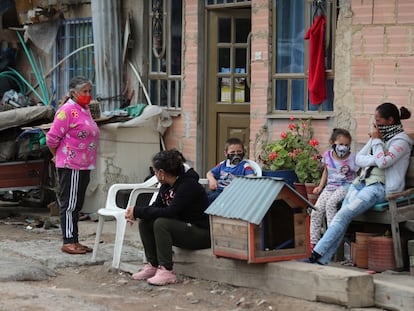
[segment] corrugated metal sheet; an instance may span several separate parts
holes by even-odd
[[[233,180],[218,197],[208,208],[205,213],[209,214],[229,218],[241,219],[254,224],[260,224],[265,215],[283,187],[289,187],[284,181],[272,178],[260,177],[239,177]]]
[[[121,94],[122,77],[121,72],[122,65],[121,58],[121,28],[120,23],[121,19],[120,15],[121,7],[120,9],[121,2],[117,0],[92,0],[91,5],[93,28],[96,74],[96,92],[98,97],[108,99],[102,101],[103,111],[119,109],[121,104],[120,100]]]

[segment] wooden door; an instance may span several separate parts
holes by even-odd
[[[226,10],[220,11],[210,11],[207,16],[207,51],[206,55],[205,103],[204,109],[206,118],[204,136],[205,148],[204,152],[205,158],[204,163],[205,171],[207,171],[224,158],[224,149],[225,141],[231,137],[237,137],[243,140],[248,153],[250,125],[250,53],[251,13],[250,9],[242,10]]]

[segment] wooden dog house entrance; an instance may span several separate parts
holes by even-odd
[[[309,230],[309,219],[308,208],[314,206],[281,179],[265,177],[240,177],[235,179],[209,207],[205,212],[210,215],[210,222],[213,253],[217,256],[246,260],[250,263],[258,263],[306,258],[310,255]]]

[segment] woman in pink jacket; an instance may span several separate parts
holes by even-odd
[[[79,213],[82,208],[85,196],[86,189],[90,179],[90,171],[95,169],[96,163],[99,134],[99,129],[92,117],[88,106],[91,100],[92,82],[81,76],[76,76],[70,81],[69,88],[69,98],[56,112],[52,126],[46,137],[48,146],[54,157],[53,159],[56,167],[60,186],[58,197],[58,201],[60,209],[60,218],[63,241],[62,251],[71,254],[84,254],[92,251],[92,249],[79,243],[78,236],[78,227]]]

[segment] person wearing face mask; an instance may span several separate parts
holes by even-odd
[[[355,154],[350,152],[350,146],[353,139],[347,130],[339,128],[334,128],[330,138],[332,149],[325,152],[322,159],[325,166],[319,185],[314,190],[314,194],[320,194],[311,215],[310,232],[310,236],[311,248],[313,248],[319,240],[321,235],[321,230],[325,214],[328,228],[333,218],[337,212],[337,206],[344,198],[347,192],[349,186],[355,178],[359,169],[355,162]]]
[[[225,152],[224,152],[226,159],[217,164],[214,168],[207,172],[207,178],[209,182],[209,187],[210,191],[208,192],[209,204],[211,204],[218,196],[231,182],[236,176],[254,176],[255,172],[254,171],[247,161],[244,160],[244,144],[239,138],[230,138],[226,141],[225,148]]]
[[[58,204],[60,208],[60,219],[63,242],[62,251],[71,254],[85,254],[93,250],[89,247],[79,243],[78,223],[79,217],[79,213],[82,208],[86,191],[90,178],[90,173],[96,166],[97,152],[99,136],[99,127],[93,119],[88,106],[91,100],[92,82],[86,78],[81,76],[77,76],[71,79],[69,86],[69,93],[66,102],[57,110],[51,127],[46,136],[46,143],[53,156],[57,172],[59,183]]]
[[[126,220],[130,223],[134,223],[135,219],[139,218],[139,231],[148,263],[141,270],[131,276],[135,280],[145,280],[152,285],[164,285],[176,283],[177,279],[173,269],[173,246],[190,250],[204,249],[211,247],[209,218],[205,212],[208,202],[207,195],[203,186],[198,182],[199,176],[195,169],[185,167],[185,158],[177,149],[160,151],[152,159],[152,165],[156,177],[161,185],[155,202],[149,206],[128,206],[125,215]]]
[[[409,163],[413,142],[405,132],[400,120],[411,118],[411,112],[404,107],[398,109],[393,103],[383,103],[376,108],[375,115],[375,122],[373,126],[373,131],[369,134],[370,138],[366,144],[356,155],[356,164],[363,168],[361,173],[350,186],[340,209],[335,216],[326,232],[313,249],[311,256],[305,261],[317,264],[327,265],[341,243],[349,225],[352,219],[370,209],[376,204],[385,201],[385,196],[405,189],[405,177]]]

